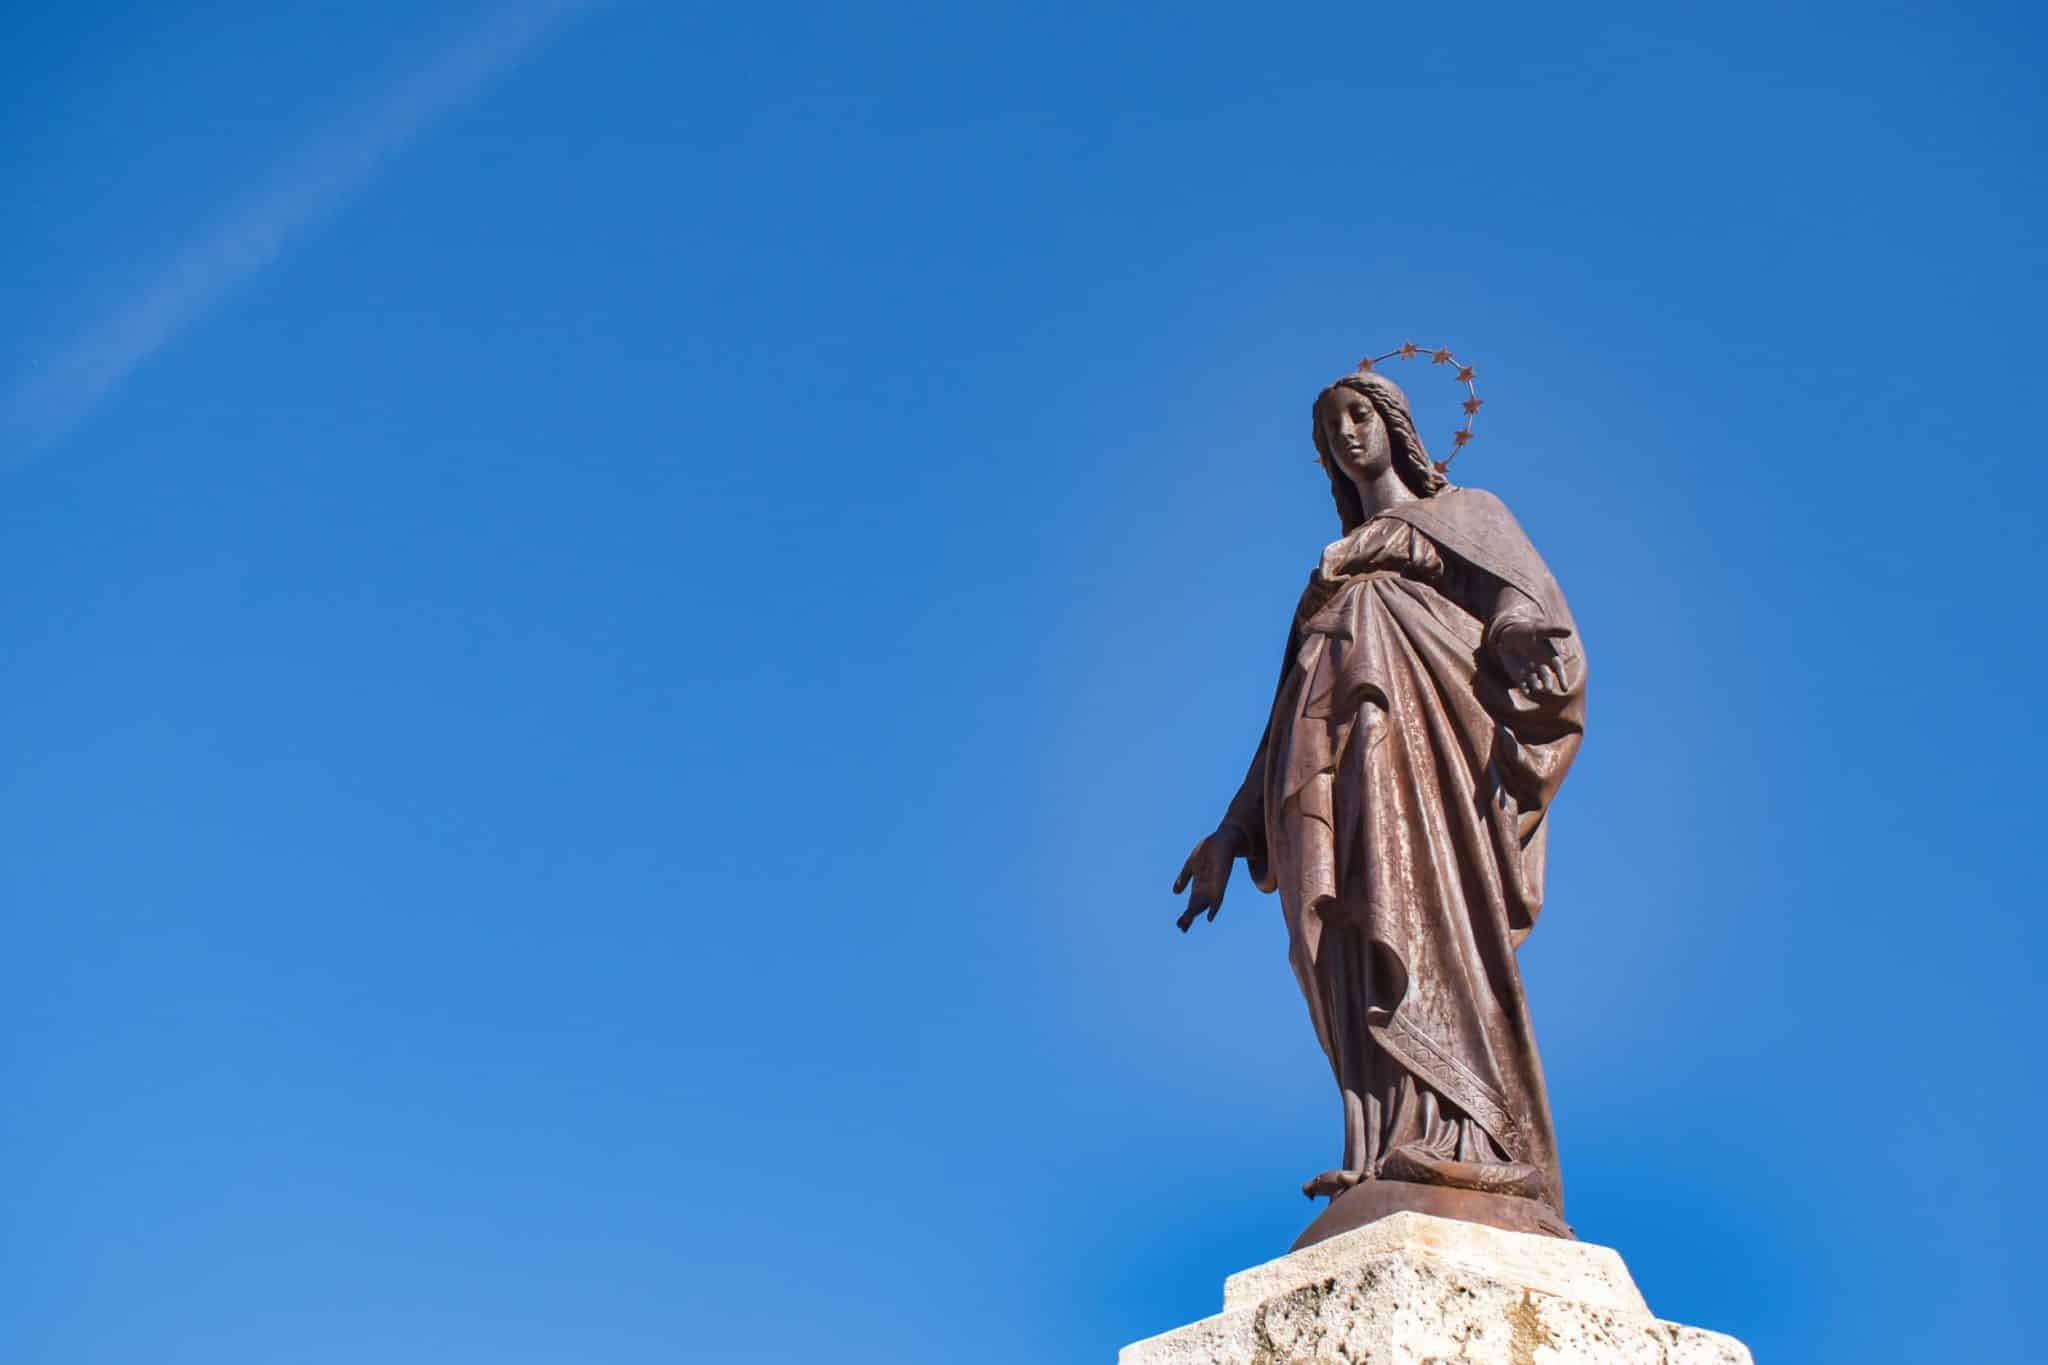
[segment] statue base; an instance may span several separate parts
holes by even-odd
[[[1590,1244],[1406,1211],[1339,1233],[1227,1278],[1222,1313],[1123,1348],[1118,1365],[1262,1365],[1346,1361],[1374,1365],[1414,1365],[1451,1360],[1474,1365],[1754,1365],[1747,1347],[1730,1337],[1656,1319],[1615,1251]]]
[[[1505,1231],[1571,1239],[1572,1230],[1551,1207],[1537,1200],[1448,1187],[1382,1179],[1366,1180],[1333,1199],[1299,1236],[1290,1250],[1297,1251],[1403,1211],[1480,1224]]]

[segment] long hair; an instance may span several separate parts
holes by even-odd
[[[1347,389],[1365,396],[1388,431],[1393,468],[1406,486],[1419,497],[1431,497],[1448,485],[1445,477],[1429,457],[1415,429],[1404,393],[1393,381],[1374,371],[1359,371],[1340,378],[1318,395],[1317,404],[1332,390]],[[1312,418],[1313,440],[1330,483],[1344,533],[1350,533],[1365,521],[1362,498],[1348,476],[1340,469],[1327,446],[1319,423]]]

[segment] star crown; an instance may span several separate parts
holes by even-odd
[[[1356,367],[1359,372],[1369,372],[1384,361],[1397,358],[1407,359],[1426,354],[1433,365],[1454,366],[1454,379],[1465,385],[1467,396],[1461,405],[1465,416],[1463,424],[1453,435],[1453,450],[1445,459],[1433,462],[1439,472],[1446,471],[1451,461],[1474,437],[1474,419],[1482,404],[1474,385],[1475,372],[1474,367],[1459,363],[1448,348],[1431,349],[1420,347],[1411,341],[1404,341],[1401,346],[1383,355],[1369,356],[1360,360]]]

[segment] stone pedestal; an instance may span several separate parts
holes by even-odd
[[[1608,1248],[1403,1211],[1232,1276],[1225,1283],[1222,1313],[1123,1348],[1118,1365],[1509,1365],[1753,1365],[1749,1350],[1733,1338],[1656,1319],[1615,1251]]]

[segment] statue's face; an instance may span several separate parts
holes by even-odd
[[[1316,404],[1315,417],[1325,446],[1341,471],[1356,483],[1376,478],[1388,468],[1391,460],[1391,446],[1384,424],[1365,395],[1346,387],[1335,387],[1324,393]]]

